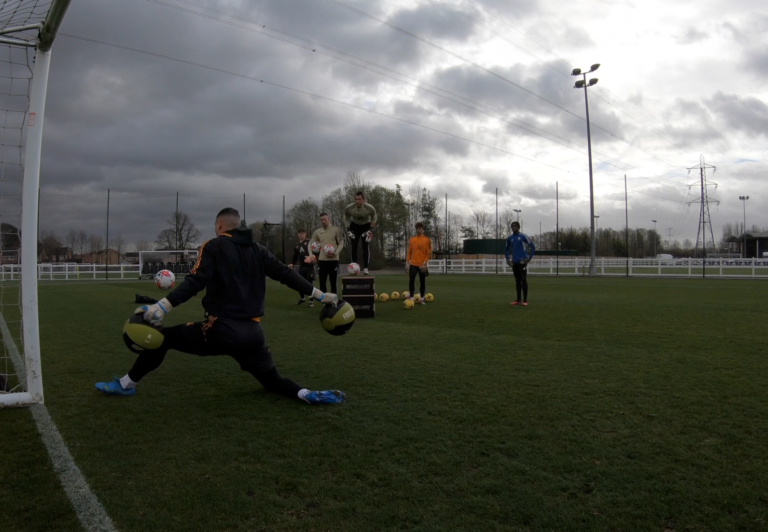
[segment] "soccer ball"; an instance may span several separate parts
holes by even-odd
[[[413,309],[414,305],[414,301],[410,299],[405,299],[403,303],[403,305],[404,309],[408,310]]]
[[[159,271],[155,276],[155,282],[158,288],[165,290],[169,289],[174,287],[175,283],[175,275],[170,271],[165,269]]]
[[[419,302],[421,301],[421,297],[420,294],[416,294],[414,297],[415,302]]]
[[[326,244],[322,249],[323,251],[326,255],[331,254],[335,252],[335,247],[331,244]]]
[[[405,299],[412,297],[409,291],[404,291],[401,295],[402,298]]]
[[[348,274],[353,275],[357,275],[360,271],[360,269],[359,264],[355,263],[350,263],[347,268]]]
[[[310,246],[310,248],[313,254],[319,254],[321,250],[322,247],[320,243],[316,241],[313,241]]]
[[[377,294],[375,292],[373,295],[374,301],[377,301],[379,298]]]
[[[134,353],[139,354],[159,349],[162,345],[164,340],[163,328],[153,326],[145,322],[142,314],[133,314],[125,323],[123,329],[123,339],[127,347]]]
[[[434,301],[434,297],[432,293],[429,293],[425,294],[424,298],[426,302],[430,302]]]
[[[389,299],[389,295],[385,293],[382,293],[378,298],[379,301],[384,302],[388,301]]]
[[[396,291],[395,291],[391,293],[391,299],[396,300],[400,299],[400,293]]]
[[[336,336],[346,334],[353,326],[355,319],[355,312],[353,307],[347,302],[340,299],[337,306],[328,305],[324,305],[320,315],[321,326],[330,334]]]

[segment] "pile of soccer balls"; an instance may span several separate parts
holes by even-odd
[[[402,294],[396,291],[391,293],[391,295],[385,293],[379,294],[374,293],[374,300],[381,302],[386,302],[390,299],[395,300],[404,299],[403,303],[403,307],[408,310],[412,309],[415,303],[421,302],[421,298],[420,294],[416,294],[413,298],[410,297],[410,293],[406,291],[402,293]],[[429,303],[434,301],[434,296],[431,292],[424,295],[424,301]]]

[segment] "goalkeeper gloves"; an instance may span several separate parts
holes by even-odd
[[[348,231],[347,235],[350,240],[354,240],[355,239],[355,235],[353,231],[349,230]]]
[[[164,315],[170,312],[173,308],[169,301],[165,297],[156,303],[151,305],[144,305],[138,308],[134,312],[134,314],[143,314],[143,320],[154,326],[161,326]]]
[[[507,259],[506,262],[509,267],[512,267],[513,265],[513,260],[511,259]]]
[[[368,230],[364,235],[365,240],[366,242],[370,242],[372,240],[373,236],[373,232],[372,230]]]
[[[311,296],[324,304],[329,305],[336,307],[338,302],[338,295],[331,293],[324,293],[315,287]]]

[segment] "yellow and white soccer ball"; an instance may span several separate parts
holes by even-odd
[[[410,299],[405,299],[403,303],[403,305],[404,309],[409,310],[414,308],[414,301]]]
[[[426,302],[433,302],[434,300],[434,296],[432,293],[429,293],[425,294],[424,298]]]
[[[389,295],[385,293],[383,293],[379,296],[378,300],[381,302],[385,302],[389,300]]]
[[[415,302],[418,303],[421,301],[421,296],[420,294],[416,294],[413,299],[414,299]]]
[[[391,293],[391,299],[396,300],[400,299],[400,293],[396,291],[395,291]]]
[[[374,301],[380,300],[379,299],[379,297],[377,293],[374,293],[373,295]]]
[[[402,292],[401,296],[403,299],[407,299],[407,298],[411,297],[411,295],[409,291],[405,291],[403,292]]]

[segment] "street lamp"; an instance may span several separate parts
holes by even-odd
[[[653,219],[654,220],[650,220],[654,223],[654,232],[653,236],[654,242],[654,257],[656,257],[657,256],[656,243],[657,238],[656,233],[656,226],[657,220]]]
[[[584,73],[578,68],[573,68],[572,75],[575,76],[582,75],[583,79],[575,82],[574,89],[584,89],[588,140],[589,179],[590,191],[591,238],[590,276],[596,275],[595,267],[596,253],[596,242],[595,238],[593,176],[592,166],[591,143],[591,137],[588,102],[587,88],[593,86],[598,82],[598,78],[592,78],[587,83],[586,74],[594,72],[601,66],[597,63],[591,66],[589,71]]]
[[[517,213],[517,221],[519,222],[521,210],[517,209],[513,209],[513,211]]]
[[[744,244],[742,252],[743,257],[741,258],[746,258],[746,216],[745,212],[746,200],[749,200],[749,196],[739,196],[739,198],[743,204],[743,216]]]

